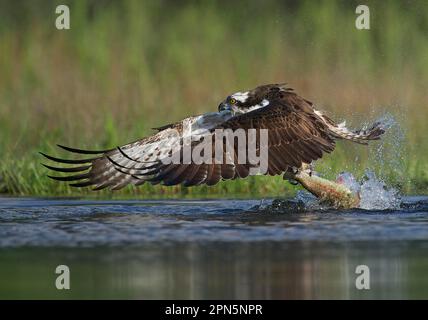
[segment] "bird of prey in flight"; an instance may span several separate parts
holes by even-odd
[[[187,153],[184,149],[186,144],[195,145],[198,140],[194,136],[214,136],[218,129],[247,132],[255,130],[267,132],[267,141],[256,141],[256,152],[260,153],[264,146],[266,150],[267,169],[262,174],[275,175],[284,174],[291,171],[295,172],[334,150],[336,140],[342,139],[364,144],[371,140],[378,140],[385,131],[379,122],[366,129],[351,131],[343,123],[337,124],[321,112],[315,109],[314,104],[303,98],[284,84],[270,84],[259,86],[252,90],[238,92],[230,95],[218,106],[218,111],[190,117],[175,123],[156,128],[157,132],[152,135],[122,146],[107,150],[91,151],[72,148],[58,145],[70,153],[85,155],[77,159],[62,159],[42,153],[49,160],[70,166],[57,166],[45,165],[48,169],[69,175],[48,176],[55,180],[71,182],[70,186],[81,187],[92,186],[94,190],[109,188],[115,190],[120,189],[129,184],[140,185],[146,182],[154,184],[195,186],[203,184],[214,185],[223,180],[242,178],[260,173],[252,170],[254,163],[238,161],[239,146],[233,141],[231,151],[224,150],[222,155],[215,155],[215,147],[203,155],[210,160],[226,158],[230,161],[183,162],[179,163],[162,161],[174,154],[180,154],[179,159],[183,159]],[[188,143],[184,132],[186,127],[191,127],[192,137]]]

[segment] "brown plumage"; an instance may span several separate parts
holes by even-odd
[[[129,184],[140,185],[146,182],[154,184],[161,183],[168,185],[182,184],[188,186],[204,184],[215,185],[221,180],[244,178],[250,174],[250,169],[255,166],[250,163],[238,163],[238,143],[233,143],[233,154],[226,154],[227,148],[223,145],[222,164],[215,163],[215,147],[213,142],[209,163],[188,163],[184,161],[187,146],[195,147],[199,141],[188,141],[184,137],[186,125],[190,125],[200,137],[205,136],[212,137],[217,129],[245,130],[256,129],[258,138],[262,129],[268,129],[268,169],[266,174],[275,175],[284,173],[291,167],[300,168],[303,163],[309,163],[322,157],[323,153],[334,151],[336,139],[345,139],[364,144],[369,140],[377,140],[384,130],[379,123],[367,130],[350,131],[343,125],[336,125],[331,119],[314,109],[312,103],[296,94],[293,90],[282,84],[272,84],[258,87],[246,92],[240,92],[230,95],[220,104],[218,113],[210,113],[199,116],[186,118],[183,121],[157,128],[158,133],[118,148],[95,151],[82,150],[61,146],[60,147],[72,153],[93,155],[88,158],[72,160],[57,158],[41,153],[50,160],[58,163],[78,165],[74,167],[60,167],[45,165],[50,170],[71,174],[67,176],[48,176],[55,180],[72,182],[70,186],[81,187],[92,186],[96,190],[106,188],[119,189]],[[171,155],[177,155],[182,164],[165,164],[162,160]],[[260,140],[256,139],[256,152],[260,153]],[[231,163],[225,162],[227,158],[231,159]]]

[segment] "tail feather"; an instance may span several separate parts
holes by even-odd
[[[331,135],[336,138],[348,140],[364,145],[368,144],[368,141],[375,140],[379,140],[381,135],[384,133],[388,125],[379,121],[375,122],[372,126],[366,129],[354,130],[356,131],[351,130],[346,127],[346,121],[339,124],[337,124],[327,116],[318,110],[314,110],[315,114],[319,116],[327,126],[330,131]]]
[[[328,126],[333,136],[337,138],[348,140],[361,144],[366,144],[372,140],[379,140],[381,135],[386,132],[381,122],[376,122],[370,127],[366,129],[362,129],[353,131],[348,129],[345,122],[338,125],[334,125]]]

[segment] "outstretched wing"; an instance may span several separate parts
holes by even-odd
[[[149,174],[159,166],[158,160],[164,158],[170,151],[172,146],[180,143],[179,138],[172,128],[161,131],[156,134],[114,149],[94,151],[90,150],[84,150],[58,145],[61,148],[73,154],[86,155],[86,157],[75,159],[65,159],[51,156],[41,152],[42,155],[56,164],[55,166],[44,164],[42,165],[53,171],[70,174],[66,176],[57,176],[47,175],[52,179],[60,181],[71,182],[70,185],[74,187],[82,187],[93,186],[95,190],[99,190],[109,187],[114,190],[118,190],[129,184],[140,184],[144,182],[138,175],[145,175]],[[136,174],[131,174],[129,168],[138,166],[139,170],[134,170]],[[58,166],[58,164],[75,165],[71,167]]]
[[[300,167],[303,163],[309,163],[322,157],[324,152],[330,152],[335,148],[335,143],[325,122],[314,111],[310,103],[292,92],[286,92],[281,98],[270,102],[267,106],[247,113],[235,116],[223,121],[205,121],[204,116],[185,119],[184,122],[162,128],[159,133],[116,149],[97,151],[86,151],[59,146],[72,153],[97,155],[93,157],[76,160],[66,160],[52,157],[44,154],[50,160],[61,163],[78,165],[70,168],[55,167],[46,165],[47,169],[74,174],[67,176],[50,176],[51,178],[62,181],[72,181],[72,186],[80,187],[93,186],[96,190],[108,187],[112,189],[119,189],[129,184],[139,185],[148,182],[155,184],[160,183],[171,185],[182,183],[187,186],[203,184],[213,185],[224,179],[244,178],[251,174],[250,168],[255,166],[250,163],[238,163],[238,145],[234,143],[234,155],[226,154],[227,148],[223,148],[224,153],[220,156],[224,161],[228,157],[232,158],[231,162],[216,163],[215,146],[212,147],[211,161],[198,164],[193,162],[187,163],[173,163],[167,164],[162,160],[178,153],[183,160],[183,150],[186,144],[183,134],[183,124],[186,120],[204,134],[213,136],[216,129],[244,129],[247,133],[249,129],[267,129],[268,135],[268,169],[266,174],[273,175],[281,174],[290,167]],[[258,143],[256,152],[260,152],[260,147]],[[190,145],[194,146],[196,142],[192,141]],[[200,123],[204,125],[195,126]]]

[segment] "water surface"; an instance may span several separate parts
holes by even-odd
[[[376,211],[360,210],[307,209],[295,207],[293,202],[280,202],[271,207],[269,201],[249,200],[106,201],[62,199],[0,198],[0,298],[138,298],[142,299],[165,298],[236,298],[240,299],[291,298],[428,298],[428,197],[406,197],[400,209]],[[55,288],[55,267],[61,264],[69,266],[71,273],[71,290],[61,292]],[[355,286],[355,267],[363,264],[370,267],[370,290],[357,290]]]

